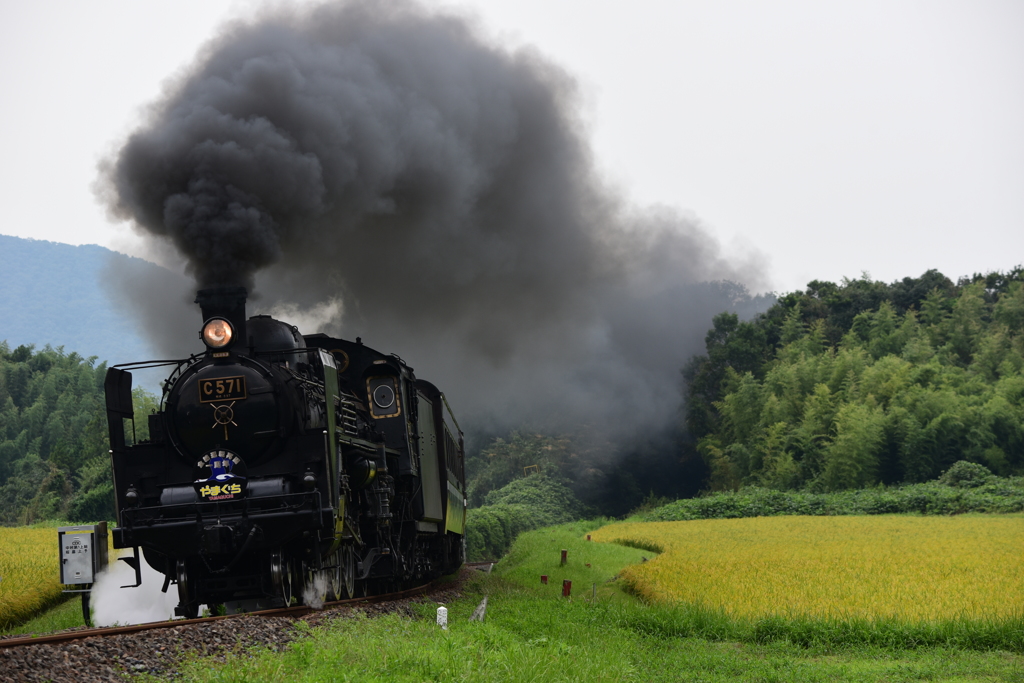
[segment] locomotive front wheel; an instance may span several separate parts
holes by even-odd
[[[178,589],[179,607],[181,611],[181,615],[188,619],[193,619],[198,617],[198,602],[195,597],[195,588],[190,585],[189,576],[186,563],[184,559],[178,559],[176,566],[176,576]]]

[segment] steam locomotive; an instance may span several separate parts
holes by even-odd
[[[177,585],[179,616],[196,617],[201,605],[224,605],[228,613],[378,593],[455,571],[464,562],[465,492],[463,436],[443,394],[395,355],[385,355],[362,344],[319,334],[302,336],[294,326],[262,314],[246,319],[244,287],[217,287],[198,291],[205,353],[181,360],[134,363],[110,367],[104,380],[117,513],[113,547],[134,551],[125,561],[135,569],[136,586],[141,584],[140,550],[146,562],[165,576],[161,590]],[[131,369],[172,364],[158,411],[146,416],[150,438],[136,442]]]

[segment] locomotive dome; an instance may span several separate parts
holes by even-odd
[[[295,326],[273,318],[268,315],[257,315],[249,318],[247,322],[247,332],[252,341],[252,347],[256,354],[269,354],[301,350],[306,348],[305,341]]]

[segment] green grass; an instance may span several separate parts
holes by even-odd
[[[961,680],[1024,680],[1020,658],[1002,653],[939,649],[905,652],[863,649],[841,652],[807,650],[791,644],[752,645],[645,635],[596,618],[579,603],[552,610],[535,600],[518,603],[516,613],[496,599],[492,614],[484,624],[467,622],[470,606],[452,612],[456,620],[448,632],[440,631],[429,619],[413,620],[398,616],[334,621],[328,628],[316,629],[283,654],[257,653],[248,657],[233,657],[223,664],[201,659],[191,663],[183,679],[220,682],[261,681],[664,681],[695,680],[712,681]]]
[[[526,589],[525,595],[534,595],[542,599],[561,597],[563,579],[572,581],[572,593],[575,599],[588,599],[594,594],[595,586],[599,604],[609,601],[616,604],[634,601],[624,591],[624,586],[615,578],[624,567],[656,556],[652,551],[611,544],[585,541],[586,533],[601,526],[611,520],[591,520],[560,525],[537,530],[521,535],[509,552],[495,567],[490,585],[481,586],[485,590],[519,593]],[[567,564],[563,567],[560,563],[562,549],[567,550]],[[547,575],[549,583],[545,586],[540,583],[540,575]]]
[[[643,605],[627,595],[614,578],[624,565],[652,555],[650,551],[584,541],[583,535],[600,524],[583,522],[524,533],[490,576],[480,575],[469,587],[466,598],[449,605],[449,631],[441,631],[434,623],[436,604],[419,604],[416,618],[394,615],[377,618],[337,619],[322,627],[310,629],[283,654],[260,650],[241,652],[222,663],[198,658],[185,665],[183,680],[229,682],[254,681],[644,681],[994,681],[1024,681],[1024,659],[1016,652],[1001,651],[996,641],[972,643],[946,638],[943,646],[929,646],[900,637],[863,637],[870,630],[866,624],[815,624],[769,621],[746,624],[706,610]],[[490,596],[484,623],[467,621],[483,594]],[[573,598],[566,600],[560,596],[563,578],[573,581]],[[568,566],[559,565],[560,549],[568,549]],[[541,585],[539,575],[548,574],[549,585]],[[589,600],[597,585],[597,601]]]
[[[66,629],[85,626],[82,614],[81,599],[79,595],[75,595],[50,608],[28,621],[1,632],[0,635],[37,634],[45,634]]]

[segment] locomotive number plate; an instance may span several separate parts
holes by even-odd
[[[237,376],[212,379],[204,379],[199,382],[200,402],[218,402],[242,400],[247,398],[245,376]]]

